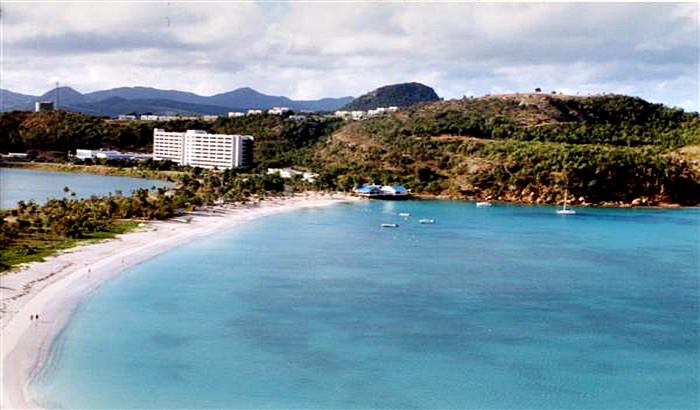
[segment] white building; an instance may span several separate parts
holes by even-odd
[[[181,165],[189,165],[195,167],[224,169],[252,165],[253,144],[254,137],[246,135],[209,134],[201,130],[188,130],[184,132],[169,132],[156,128],[154,132],[153,155],[154,160],[170,160]]]
[[[291,109],[287,107],[274,107],[269,109],[268,109],[267,113],[271,115],[282,115],[290,111],[291,111]]]
[[[312,184],[320,174],[312,172],[304,172],[295,170],[291,168],[267,168],[267,174],[270,175],[278,174],[281,177],[286,179],[301,175],[302,179]]]
[[[110,150],[103,150],[77,149],[75,157],[82,160],[89,159],[110,159],[133,160],[142,160],[150,158],[152,156],[149,154],[127,153],[123,153],[118,151]]]
[[[35,112],[46,111],[50,111],[54,110],[54,102],[52,101],[36,101],[35,104]]]
[[[245,113],[243,112],[228,112],[228,117],[231,118],[240,117],[245,116]]]

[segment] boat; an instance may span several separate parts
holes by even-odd
[[[397,214],[400,216],[403,217],[409,217],[411,214],[407,212],[401,212]]]
[[[399,226],[399,224],[395,223],[383,223],[382,222],[381,227],[386,228],[398,228]]]
[[[576,214],[576,211],[572,209],[567,208],[568,191],[566,191],[563,205],[562,209],[557,210],[556,213],[559,215],[572,215]]]
[[[488,201],[478,201],[480,202],[476,202],[476,207],[490,207],[493,205]]]
[[[435,223],[435,219],[430,219],[426,218],[424,219],[420,219],[418,222],[421,224],[433,224]]]

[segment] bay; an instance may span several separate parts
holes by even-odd
[[[315,408],[352,409],[380,408],[521,409],[696,408],[699,396],[698,345],[700,211],[696,209],[579,209],[576,216],[557,216],[553,207],[498,206],[477,209],[473,203],[447,201],[368,202],[305,210],[261,219],[221,235],[193,243],[139,265],[100,288],[84,302],[53,348],[50,363],[31,384],[32,396],[48,408]],[[418,224],[419,218],[435,218],[436,224]],[[398,223],[398,229],[382,228],[381,223]]]
[[[25,202],[32,201],[42,204],[51,199],[71,198],[70,192],[64,192],[64,187],[68,187],[71,191],[75,192],[77,198],[88,198],[93,195],[101,196],[120,191],[125,195],[130,195],[132,191],[142,188],[150,189],[152,187],[168,187],[174,184],[165,181],[116,176],[106,176],[94,174],[30,170],[26,169],[0,168],[0,208],[5,209],[15,208],[20,200]]]

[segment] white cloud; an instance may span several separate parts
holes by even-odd
[[[52,76],[83,92],[113,87],[138,85],[184,90],[209,95],[248,85],[266,93],[306,99],[360,94],[386,84],[418,80],[435,88],[441,96],[449,98],[505,91],[528,91],[538,87],[549,90],[570,90],[575,93],[623,92],[695,110],[700,109],[698,98],[698,4],[590,3],[360,3],[170,2],[23,3],[11,2],[4,6],[2,32],[3,60],[2,87],[19,92],[39,94],[45,92]]]

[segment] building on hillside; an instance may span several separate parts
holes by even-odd
[[[287,107],[274,107],[267,110],[267,113],[271,115],[283,115],[291,111],[291,109]]]
[[[54,102],[52,101],[36,101],[35,104],[35,112],[47,111],[51,111],[54,110]]]
[[[178,164],[196,167],[226,169],[252,165],[253,155],[253,146],[254,138],[249,135],[209,134],[204,130],[188,130],[184,132],[166,132],[164,129],[154,129],[153,158],[157,160],[170,160]]]
[[[267,168],[267,175],[272,175],[276,174],[285,179],[292,178],[297,176],[301,176],[304,181],[311,183],[315,182],[316,178],[320,175],[318,173],[310,172],[306,172],[295,170],[291,168]]]
[[[228,118],[232,118],[245,116],[245,113],[243,112],[228,112]]]

